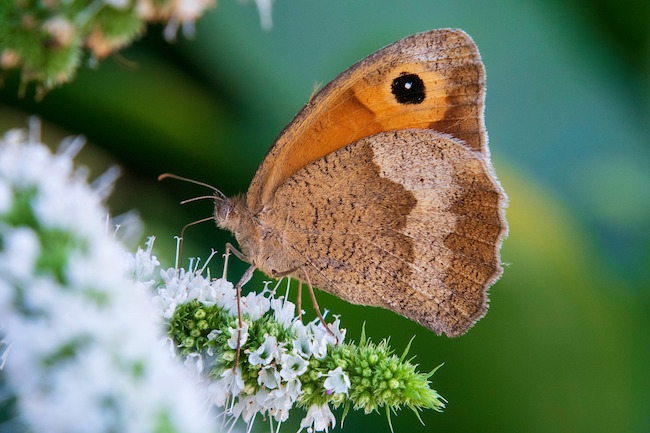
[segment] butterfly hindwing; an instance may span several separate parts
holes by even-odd
[[[282,221],[276,232],[282,239],[283,254],[297,265],[302,264],[315,286],[351,302],[388,308],[437,332],[453,336],[463,333],[487,311],[487,289],[501,274],[499,248],[506,229],[503,211],[505,196],[481,153],[470,149],[460,141],[435,131],[410,129],[372,135],[335,151],[299,170],[277,189],[272,206],[260,215],[260,221]]]

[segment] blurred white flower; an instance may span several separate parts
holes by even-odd
[[[189,38],[194,37],[195,33],[195,21],[208,9],[215,5],[216,0],[173,0],[168,11],[169,15],[168,22],[164,30],[164,37],[169,41],[175,41],[179,26],[182,26],[184,35]],[[152,0],[145,0],[144,3],[150,3]],[[141,7],[143,11],[148,9],[145,7]]]
[[[49,34],[52,39],[52,42],[57,44],[59,47],[63,46],[67,46],[75,39],[75,28],[73,24],[65,18],[61,16],[57,16],[46,20],[43,24],[43,29]]]
[[[5,275],[8,281],[12,276],[17,283],[29,278],[33,275],[35,265],[41,250],[41,246],[38,237],[31,228],[23,227],[12,228],[4,226],[0,226],[0,235],[3,243],[2,250],[0,250],[0,275]]]
[[[13,194],[10,187],[8,183],[0,179],[0,214],[4,214],[9,210],[12,205],[13,198]]]
[[[154,432],[164,425],[177,432],[205,432],[212,427],[201,407],[202,392],[194,386],[184,368],[166,352],[160,342],[163,338],[160,321],[142,284],[127,278],[128,266],[123,251],[106,230],[106,211],[97,192],[86,183],[85,172],[74,170],[70,152],[53,154],[40,141],[37,125],[33,123],[29,134],[24,131],[9,131],[0,140],[0,310],[2,336],[0,365],[5,386],[15,399],[19,420],[34,432]]]

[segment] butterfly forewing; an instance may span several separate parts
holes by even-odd
[[[278,137],[256,174],[247,194],[247,205],[255,213],[271,201],[275,190],[293,174],[306,165],[346,145],[373,134],[380,132],[412,128],[431,129],[452,135],[464,141],[473,149],[485,151],[487,143],[483,121],[484,99],[484,71],[477,48],[472,39],[463,30],[443,29],[412,35],[382,49],[349,68],[317,93]]]

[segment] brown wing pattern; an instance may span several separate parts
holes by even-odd
[[[502,273],[499,249],[507,228],[504,216],[505,195],[481,152],[470,150],[460,141],[431,130],[404,130],[377,134],[358,141],[327,155],[299,170],[277,189],[272,206],[262,214],[264,219],[285,222],[278,230],[287,254],[296,263],[307,263],[306,270],[315,286],[353,303],[386,307],[423,325],[439,334],[443,332],[450,336],[462,334],[486,313],[487,305],[487,289]]]

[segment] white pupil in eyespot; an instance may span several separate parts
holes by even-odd
[[[404,85],[405,89],[409,90],[412,86],[412,82],[406,82]]]

